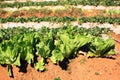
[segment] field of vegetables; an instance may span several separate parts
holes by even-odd
[[[14,0],[8,1],[4,0],[0,0],[0,80],[119,80],[120,78],[120,20],[120,1],[118,0],[60,0]]]

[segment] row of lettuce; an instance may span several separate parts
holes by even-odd
[[[44,21],[51,22],[64,22],[62,23],[67,22],[68,22],[68,23],[72,21],[78,21],[80,23],[91,22],[106,23],[115,24],[113,23],[120,24],[120,18],[114,18],[101,16],[99,17],[83,17],[79,18],[75,17],[68,17],[70,16],[60,17],[61,18],[54,16],[52,17],[46,17],[40,18],[36,17],[22,18],[23,17],[19,18],[10,17],[4,18],[0,18],[0,23],[15,22],[23,22],[21,23],[28,22],[40,22]]]
[[[47,2],[49,1],[39,2],[22,2],[8,3],[0,3],[0,8],[11,7],[15,7],[19,8],[25,6],[49,6],[64,5],[93,5],[97,6],[97,5],[112,6],[119,6],[120,5],[120,1],[118,0],[111,0],[113,1],[109,0],[68,0],[64,1],[51,1]]]
[[[43,27],[37,30],[32,28],[17,27],[17,28],[0,29],[0,64],[2,65],[6,65],[8,66],[8,70],[9,76],[12,76],[12,65],[20,67],[21,65],[21,61],[24,61],[28,63],[29,64],[34,64],[34,66],[37,70],[42,71],[46,70],[45,69],[45,64],[47,59],[51,60],[54,64],[61,62],[65,59],[69,59],[74,58],[80,53],[77,52],[81,51],[86,52],[87,57],[103,57],[116,54],[115,53],[114,48],[114,41],[110,36],[106,39],[102,38],[101,35],[101,34],[105,34],[109,35],[109,29],[105,28],[101,28],[97,27],[87,29],[80,27],[75,26],[75,27],[69,25],[67,26],[66,26],[58,28],[52,28],[52,29],[45,27]]]

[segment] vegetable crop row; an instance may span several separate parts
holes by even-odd
[[[14,8],[13,7],[21,8],[19,7],[28,6],[50,6],[63,5],[81,5],[79,4],[84,5],[93,5],[97,6],[98,5],[111,6],[120,6],[120,1],[118,0],[119,1],[111,0],[113,1],[109,0],[93,0],[95,1],[91,0],[79,0],[81,1],[75,0],[77,1],[73,0],[70,0],[66,1],[55,1],[57,2],[53,1],[55,2],[51,1],[47,2],[48,1],[42,2],[23,2],[19,3],[21,2],[9,3],[2,3],[0,4],[0,8],[10,7]]]
[[[100,16],[102,17],[83,17],[79,18],[73,17],[69,17],[67,16],[59,18],[55,16],[51,17],[46,17],[40,18],[36,17],[24,18],[16,18],[10,17],[4,18],[0,18],[0,23],[13,22],[23,22],[21,23],[28,22],[40,22],[44,21],[55,22],[61,22],[65,23],[63,22],[77,21],[80,23],[91,22],[97,22],[102,23],[106,23],[106,22],[111,24],[115,23],[120,24],[120,18],[116,18],[106,17]]]
[[[16,66],[21,66],[21,61],[25,61],[29,64],[34,64],[34,66],[37,70],[42,71],[46,70],[45,69],[45,67],[44,67],[46,59],[50,59],[54,64],[61,62],[65,59],[68,59],[73,58],[77,56],[79,50],[84,51],[86,48],[86,53],[88,57],[104,57],[108,55],[112,55],[115,54],[114,49],[114,40],[110,37],[109,37],[106,39],[102,38],[101,35],[102,34],[108,34],[109,30],[110,29],[104,28],[99,28],[97,27],[88,29],[70,26],[69,25],[64,27],[58,28],[52,28],[52,29],[45,27],[39,28],[41,29],[36,30],[32,28],[23,28],[25,27],[19,28],[21,27],[16,28],[0,29],[0,64],[3,65],[8,65],[8,70],[9,76],[12,76],[11,69],[13,65]]]
[[[18,18],[23,17],[27,18],[29,17],[33,17],[35,16],[39,18],[47,17],[51,16],[62,17],[68,16],[80,18],[81,17],[97,17],[102,16],[107,17],[109,16],[113,18],[120,18],[120,10],[118,9],[106,9],[102,10],[98,9],[91,9],[87,10],[89,9],[85,9],[69,6],[70,7],[65,7],[61,6],[61,8],[57,8],[57,6],[53,6],[55,7],[49,9],[49,7],[47,8],[43,7],[45,8],[40,8],[42,7],[38,8],[37,7],[26,9],[28,8],[24,9],[26,8],[20,9],[16,9],[12,11],[11,12],[12,8],[5,9],[1,9],[0,12],[0,18],[4,18],[11,17],[17,18],[20,17]]]

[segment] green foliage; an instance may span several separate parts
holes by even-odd
[[[106,40],[103,39],[99,37],[98,37],[94,38],[94,39],[91,44],[90,47],[90,52],[86,55],[89,57],[98,56],[99,57],[103,57],[110,54],[115,54],[114,47],[114,40],[110,38]]]
[[[15,61],[18,60],[17,58],[21,57],[19,55],[18,48],[19,50],[19,48],[17,44],[18,43],[14,43],[11,39],[8,41],[6,40],[1,43],[0,46],[0,64],[13,64],[18,65],[16,66],[20,66],[20,62],[16,62],[16,64],[15,64]]]
[[[4,64],[8,65],[8,69],[9,75],[10,76],[12,76],[12,70],[11,72],[12,67],[9,67],[9,66],[13,65],[20,66],[21,64],[20,63],[20,59],[19,48],[17,44],[18,43],[15,43],[11,38],[9,41],[7,40],[1,42],[0,47],[0,64]]]
[[[0,8],[10,7],[14,8],[13,7],[21,8],[19,7],[30,6],[50,6],[63,5],[93,5],[97,6],[98,5],[111,6],[120,6],[120,1],[118,0],[119,1],[111,0],[113,1],[109,0],[66,0],[64,1],[57,1],[53,2],[55,1],[51,1],[47,2],[49,1],[39,2],[29,2],[31,1],[27,2],[21,2],[9,3],[5,3],[0,5]]]
[[[117,10],[113,9],[108,9],[104,11],[108,14],[120,14],[120,10],[115,9]]]
[[[35,64],[35,68],[40,71],[44,71],[45,67],[44,69],[45,61],[44,63],[44,58],[43,58]]]
[[[25,33],[24,32],[23,37],[19,45],[21,49],[21,57],[22,59],[27,61],[29,64],[33,62],[34,61],[34,57],[33,50],[34,50],[33,45],[33,41],[34,37],[33,39],[34,35],[34,34],[29,33]]]
[[[120,24],[120,18],[116,18],[106,17],[101,16],[99,17],[80,17],[82,18],[69,17],[67,16],[59,18],[55,16],[51,16],[53,17],[48,17],[40,18],[36,17],[24,18],[18,18],[10,17],[4,18],[0,18],[0,23],[13,22],[23,22],[21,23],[26,22],[40,22],[44,21],[57,22],[63,22],[64,23],[65,22],[78,21],[79,23],[92,22],[107,23],[113,24],[114,23]]]
[[[68,28],[64,30],[59,31],[57,34],[57,40],[55,42],[55,46],[56,46],[52,53],[51,59],[53,62],[54,63],[58,62],[59,61],[63,61],[64,58],[68,58],[75,55],[77,50],[79,50],[77,49],[83,46],[91,41],[91,37],[90,36],[88,37],[89,36],[84,36],[77,33],[75,35],[73,30],[73,33],[71,27],[68,26]]]
[[[2,34],[1,38],[2,42],[0,44],[0,64],[5,64],[9,66],[13,65],[20,66],[21,66],[20,60],[22,59],[28,61],[26,62],[31,63],[31,60],[35,59],[34,58],[34,57],[31,46],[32,46],[33,42],[32,41],[32,36],[30,35],[34,35],[29,33],[28,35],[25,31],[25,28],[24,29],[24,30],[22,29],[24,28],[16,28],[18,29],[14,28],[12,29],[8,28],[10,29],[1,29],[1,36]],[[8,68],[9,72],[8,70],[10,76],[13,76],[10,74],[12,74],[10,69],[12,68],[8,67],[9,69]],[[21,32],[23,31],[24,31],[25,32]],[[20,34],[23,33],[25,34]],[[30,29],[29,30],[30,32]]]
[[[51,55],[51,53],[54,48],[54,42],[53,37],[52,30],[49,29],[45,27],[42,27],[42,28],[38,30],[35,34],[36,43],[35,41],[36,45],[36,52],[37,50],[36,55],[37,55],[43,58],[41,60],[37,62],[35,67],[37,70],[42,71],[45,69],[44,66],[45,62],[44,64],[44,58],[49,58]]]
[[[54,47],[54,42],[52,32],[53,31],[45,27],[41,28],[43,29],[38,30],[38,31],[35,35],[36,41],[37,39],[36,43],[36,47],[38,54],[39,55],[45,58],[47,58],[51,56],[51,54],[50,54]]]

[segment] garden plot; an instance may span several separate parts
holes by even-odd
[[[120,71],[119,73],[120,65],[120,20],[119,1],[109,1],[111,0],[99,1],[101,0],[91,2],[91,0],[82,1],[63,1],[50,1],[49,2],[45,1],[41,2],[15,2],[9,3],[1,1],[0,18],[0,65],[0,79],[3,80],[22,80],[20,79],[27,80],[67,80],[119,80]]]

